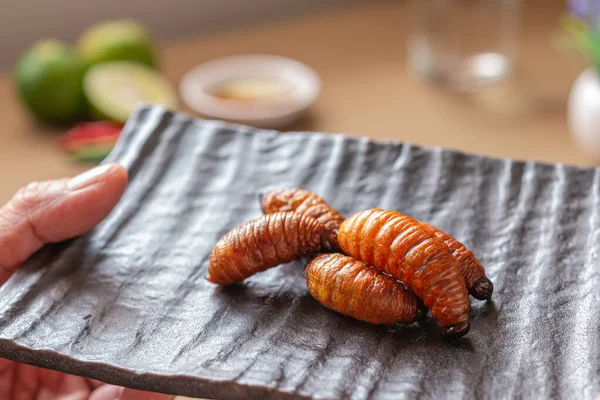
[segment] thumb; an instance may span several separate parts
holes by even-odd
[[[10,202],[0,209],[0,286],[4,283],[17,268],[29,257],[47,243],[62,241],[79,235],[89,230],[106,217],[122,195],[127,184],[127,173],[124,168],[115,164],[108,164],[94,168],[74,178],[32,183],[21,189]]]

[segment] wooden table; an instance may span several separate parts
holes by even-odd
[[[404,2],[382,3],[366,5],[226,32],[213,36],[174,41],[162,44],[162,68],[173,82],[178,82],[185,72],[196,64],[221,56],[242,53],[272,53],[293,57],[314,67],[323,79],[323,93],[307,117],[292,128],[296,129],[365,135],[429,146],[439,146],[492,156],[586,165],[591,163],[571,142],[565,120],[566,101],[570,86],[582,66],[564,57],[553,47],[550,34],[556,29],[562,2],[550,3],[544,0],[530,0],[526,5],[518,70],[513,79],[472,96],[460,96],[416,80],[407,70],[406,48],[409,14]],[[0,74],[0,119],[3,123],[0,138],[0,202],[4,202],[21,186],[30,181],[72,175],[87,167],[71,164],[56,146],[56,138],[60,131],[39,126],[28,117],[15,96],[10,76],[7,72]]]

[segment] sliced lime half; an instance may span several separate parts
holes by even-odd
[[[147,66],[135,62],[118,61],[99,64],[91,68],[84,77],[84,91],[94,117],[101,120],[112,120],[124,124],[133,111],[141,104],[150,104],[161,105],[170,109],[175,109],[179,106],[176,91],[169,81],[159,72]]]

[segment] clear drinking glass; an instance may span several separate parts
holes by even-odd
[[[411,0],[412,29],[408,45],[410,67],[418,75],[429,80],[439,80],[460,91],[469,91],[488,83],[496,82],[509,75],[515,63],[521,12],[521,0]]]

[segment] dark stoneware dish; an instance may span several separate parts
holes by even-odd
[[[598,259],[600,252],[600,170],[492,159],[443,150],[312,133],[279,133],[192,119],[157,108],[143,108],[130,120],[110,159],[129,168],[131,181],[128,190],[112,214],[93,231],[73,241],[45,247],[0,289],[0,356],[133,387],[185,395],[230,399],[259,398],[340,398],[363,399],[440,398],[593,398],[600,390]],[[257,195],[264,189],[296,186],[313,190],[346,215],[370,207],[393,208],[445,229],[469,246],[482,261],[496,288],[492,304],[473,300],[470,334],[453,344],[442,339],[433,321],[407,326],[372,326],[328,311],[309,296],[303,277],[303,265],[297,262],[267,271],[231,287],[216,287],[205,280],[208,256],[215,241],[230,228],[261,215]]]

